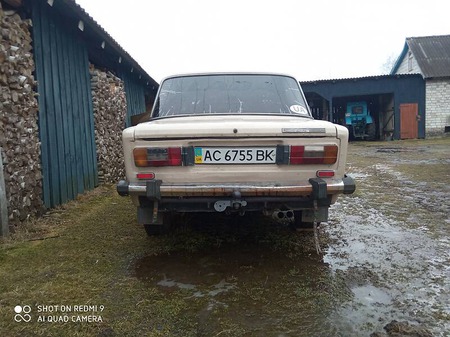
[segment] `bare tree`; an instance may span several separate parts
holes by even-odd
[[[398,58],[399,57],[395,54],[393,53],[389,55],[386,60],[381,67],[381,70],[382,74],[390,74],[390,73],[394,66]]]

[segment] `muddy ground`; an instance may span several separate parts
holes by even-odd
[[[330,239],[324,261],[334,273],[345,275],[353,298],[336,310],[342,331],[363,331],[378,330],[390,319],[408,321],[425,326],[436,336],[450,336],[450,142],[446,140],[422,142],[418,141],[368,144],[360,143],[352,145],[348,171],[358,182],[358,192],[347,198],[341,198],[333,208],[331,218],[325,229]]]
[[[189,219],[172,233],[156,238],[146,238],[143,229],[135,225],[135,215],[129,199],[117,197],[112,188],[102,188],[52,213],[49,217],[17,230],[11,239],[3,240],[0,246],[0,336],[332,336],[382,336],[389,331],[389,336],[450,336],[450,138],[433,140],[351,144],[347,172],[357,180],[356,194],[341,197],[331,210],[329,222],[321,225],[319,236],[324,255],[317,255],[312,233],[294,232],[259,218],[237,217],[226,220],[214,217]],[[21,321],[14,310],[17,305],[30,310],[30,322]],[[72,317],[101,316],[101,321],[74,322]],[[74,305],[90,305],[87,312],[75,312]],[[397,326],[394,320],[404,322],[399,334],[393,333]],[[43,305],[54,310],[42,312]]]

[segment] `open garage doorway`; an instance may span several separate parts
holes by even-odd
[[[307,96],[307,101],[314,119],[323,120],[329,120],[329,108],[330,106],[329,101],[324,98],[318,94],[316,93],[309,93]]]
[[[392,139],[394,131],[394,93],[386,93],[384,94],[362,95],[356,96],[334,97],[332,103],[332,108],[331,121],[348,127],[351,140],[385,140]]]

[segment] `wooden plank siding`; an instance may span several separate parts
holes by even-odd
[[[95,187],[98,183],[92,100],[87,47],[75,27],[68,27],[54,9],[42,1],[31,1],[32,9],[34,53],[36,68],[36,78],[38,82],[39,104],[39,128],[41,141],[44,203],[46,207],[53,207],[74,198],[79,194]]]
[[[414,139],[418,138],[418,119],[419,111],[417,103],[404,103],[400,105],[400,139]]]
[[[131,126],[131,117],[142,113],[146,111],[145,94],[144,87],[134,78],[133,73],[129,73],[125,71],[120,72],[120,76],[124,82],[127,104],[127,126]]]

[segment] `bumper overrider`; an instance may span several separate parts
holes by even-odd
[[[293,205],[293,209],[326,206],[331,205],[331,196],[339,194],[352,194],[356,189],[354,179],[345,175],[343,179],[334,179],[326,181],[320,178],[310,178],[308,184],[300,185],[254,184],[187,184],[183,185],[165,184],[160,180],[153,180],[144,182],[132,183],[122,180],[117,185],[117,191],[120,196],[138,195],[141,206],[150,207],[155,200],[164,211],[214,211],[222,212],[229,207],[236,209],[244,208],[249,211],[264,208],[268,208],[272,205],[283,203]]]

